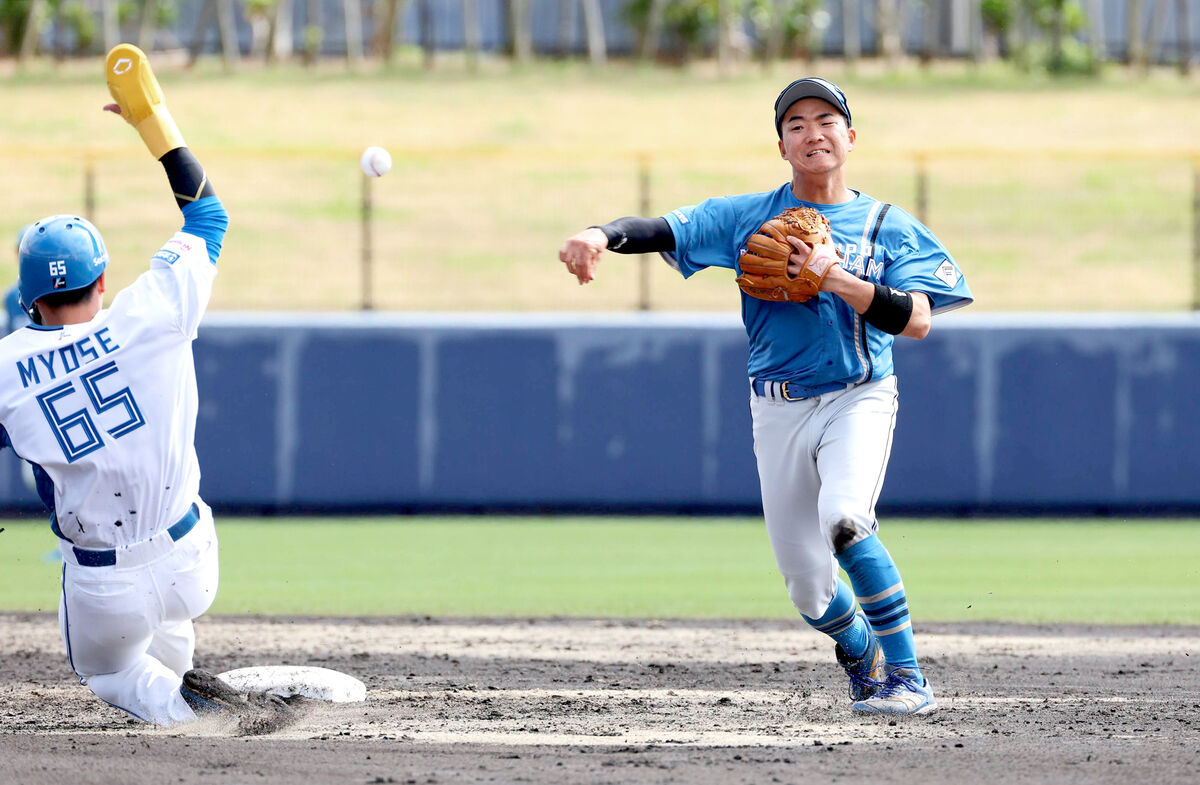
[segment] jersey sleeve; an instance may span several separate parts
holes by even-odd
[[[163,246],[151,259],[150,269],[139,281],[164,308],[174,326],[190,339],[195,338],[202,318],[208,306],[217,269],[216,264],[228,219],[218,197],[206,197],[183,208],[185,223],[182,229]]]
[[[731,199],[725,196],[706,200],[696,205],[678,208],[663,216],[670,226],[675,239],[675,251],[661,254],[668,264],[686,278],[706,267],[734,268],[737,253],[733,248],[738,227],[737,212]]]
[[[949,252],[928,228],[898,208],[892,208],[888,216],[889,220],[895,213],[898,220],[890,227],[891,220],[885,221],[883,228],[883,245],[887,250],[889,262],[885,268],[883,284],[899,290],[924,293],[930,296],[934,315],[969,305],[974,299],[962,272]]]
[[[219,198],[214,196],[203,198],[185,205],[181,209],[185,219],[184,225],[181,231],[203,239],[206,245],[210,262],[215,265],[217,261],[228,225],[228,216]]]

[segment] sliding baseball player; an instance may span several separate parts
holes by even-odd
[[[153,157],[161,163],[183,217],[183,227],[151,257],[148,270],[103,308],[108,254],[98,228],[76,214],[55,215],[38,220],[25,233],[19,245],[20,301],[32,322],[0,341],[0,442],[31,464],[63,557],[60,627],[69,663],[81,681],[102,700],[146,722],[167,726],[194,720],[197,711],[230,710],[246,703],[208,674],[191,671],[194,646],[193,620],[210,608],[218,583],[217,543],[211,511],[198,494],[200,473],[193,442],[198,403],[192,344],[209,301],[228,220],[225,209],[167,109],[144,52],[125,43],[111,50],[106,61],[107,84],[116,103],[106,106],[135,127]]]

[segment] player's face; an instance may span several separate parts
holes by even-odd
[[[856,135],[855,130],[847,127],[845,117],[829,103],[819,98],[804,98],[794,103],[786,112],[781,127],[782,136],[779,143],[780,155],[798,171],[809,174],[819,174],[835,171],[843,166],[849,152],[854,149]]]

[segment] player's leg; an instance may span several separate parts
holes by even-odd
[[[277,696],[261,692],[242,694],[213,674],[191,668],[196,638],[192,620],[206,612],[215,597],[218,581],[218,547],[211,511],[201,503],[200,518],[193,530],[176,544],[170,555],[152,565],[156,583],[161,589],[159,597],[162,614],[154,633],[137,679],[131,679],[128,674],[114,674],[115,686],[138,695],[145,694],[167,703],[170,713],[166,720],[154,719],[162,725],[194,719],[197,714],[219,714],[237,718],[240,733],[267,733],[293,721],[299,716],[295,707]],[[160,673],[168,670],[171,677],[158,680],[146,678]]]
[[[192,668],[195,643],[194,627],[191,618],[183,621],[165,622],[155,630],[146,653],[165,666],[180,678]]]
[[[217,541],[210,510],[204,509],[194,530],[177,543],[170,557],[153,565],[158,584],[162,589],[162,621],[154,631],[147,653],[164,664],[181,677],[192,668],[195,643],[193,620],[207,611],[215,597],[219,578]]]
[[[853,389],[831,400],[817,455],[817,466],[822,481],[818,507],[822,528],[838,561],[849,577],[855,593],[873,629],[880,638],[890,666],[917,667],[903,586],[897,568],[878,539],[875,505],[882,486],[890,451],[896,412],[895,379],[889,379]]]
[[[936,704],[930,684],[919,668],[904,586],[894,560],[875,534],[839,553],[839,560],[850,576],[859,594],[859,600],[878,637],[887,659],[888,678],[875,696],[855,703],[854,710],[865,713],[901,714],[923,714],[935,710]]]
[[[164,726],[170,726],[193,721],[197,717],[179,690],[183,679],[171,669],[148,654],[139,654],[126,668],[117,672],[87,677],[86,682],[95,694],[109,704],[121,709],[146,722]]]
[[[146,722],[169,725],[194,719],[195,715],[179,693],[180,677],[169,668],[146,654],[159,620],[157,616],[157,595],[148,570],[120,570],[110,567],[96,568],[65,564],[59,612],[61,632],[71,666],[85,684],[102,700]]]
[[[822,526],[839,564],[846,571],[859,602],[883,650],[889,669],[904,681],[902,692],[913,686],[920,688],[919,700],[902,702],[909,710],[896,713],[925,713],[936,706],[918,665],[905,589],[897,566],[877,535],[875,509],[889,458],[897,408],[895,377],[856,388],[832,400],[816,459],[822,482],[818,507]],[[859,703],[855,710],[866,710]]]
[[[837,577],[834,596],[824,614],[819,619],[802,614],[804,619],[815,629],[828,635],[836,642],[835,657],[849,678],[849,697],[855,702],[867,699],[878,692],[886,677],[886,661],[880,644],[864,617],[857,607],[853,590],[841,579]]]
[[[850,696],[857,701],[873,694],[882,675],[883,657],[863,617],[856,612],[853,591],[836,576],[836,567],[814,506],[821,485],[813,459],[812,424],[816,403],[786,403],[753,398],[751,403],[754,422],[755,447],[767,530],[777,562],[792,601],[807,623],[834,639],[837,659],[850,676]]]
[[[806,617],[819,618],[824,615],[836,592],[836,566],[830,556],[821,531],[814,501],[819,490],[819,479],[810,458],[812,451],[806,430],[812,407],[805,403],[785,403],[754,397],[751,401],[755,450],[767,530],[780,572],[783,576],[793,603]]]

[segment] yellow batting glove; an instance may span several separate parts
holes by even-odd
[[[121,109],[121,116],[135,128],[156,160],[171,150],[187,145],[167,108],[162,91],[144,52],[132,44],[120,44],[110,51],[106,60],[106,80],[110,93]]]

